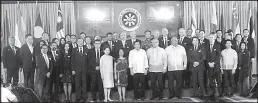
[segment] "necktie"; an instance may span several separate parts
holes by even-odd
[[[14,45],[12,48],[13,53],[16,54],[16,51]]]
[[[83,53],[82,48],[80,46],[80,50],[79,50],[82,55]]]
[[[195,52],[197,50],[197,46],[195,46],[194,48]]]
[[[181,45],[183,41],[183,37],[182,39],[181,37],[180,43]]]
[[[55,55],[56,57],[56,52],[54,50],[53,53],[53,57],[56,62]]]
[[[45,61],[47,65],[48,70],[49,68],[49,61],[47,57],[47,54],[44,54]]]
[[[110,48],[112,51],[112,43],[113,42],[109,41]]]
[[[210,50],[212,53],[213,44],[210,44]]]
[[[99,63],[99,57],[100,59],[99,54],[99,50],[96,50],[96,62]]]
[[[237,42],[236,50],[238,51],[239,49],[239,42]]]
[[[125,41],[123,40],[122,44],[123,42],[123,48],[125,48]]]

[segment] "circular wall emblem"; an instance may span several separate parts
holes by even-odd
[[[132,8],[127,8],[125,9],[119,14],[118,21],[121,28],[127,31],[133,31],[137,29],[138,29],[139,25],[140,27],[141,21],[141,17],[140,13],[136,10]]]

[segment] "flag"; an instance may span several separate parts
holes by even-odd
[[[50,23],[49,22],[47,10],[46,11],[46,22],[44,27],[44,31],[50,34]]]
[[[237,5],[236,1],[234,1],[233,8],[233,15],[232,13],[233,17],[232,15],[233,19],[232,24],[232,29],[234,34],[232,35],[234,38],[235,34],[240,34],[240,29],[239,22],[239,18],[237,9]]]
[[[3,50],[3,46],[4,47],[8,45],[8,39],[11,34],[10,35],[9,22],[7,15],[7,9],[6,11],[6,17],[5,17],[3,29],[1,28],[2,33],[1,34],[1,50]]]
[[[57,21],[57,25],[56,29],[57,27],[57,32],[56,37],[60,39],[60,38],[66,36],[64,34],[64,30],[62,17],[61,8],[61,0],[58,8],[58,14]]]
[[[66,25],[67,27],[67,33],[65,34],[71,34],[71,21],[70,16],[68,16]]]
[[[250,35],[249,36],[253,38],[255,37],[255,33],[253,21],[252,12],[251,7],[251,3],[249,0],[249,15],[248,22],[249,20],[248,24],[248,28],[250,31]]]
[[[43,32],[43,27],[40,15],[39,7],[38,6],[36,2],[37,7],[36,11],[37,9],[36,14],[37,14],[34,28],[34,36],[36,39],[36,41],[39,41],[39,38],[41,38],[42,34],[44,31]]]
[[[225,32],[224,24],[223,13],[223,9],[221,14],[220,21],[219,28],[222,32],[223,35]]]
[[[18,1],[18,8],[17,6],[18,15],[17,13],[18,17],[16,21],[15,28],[15,46],[20,47],[21,47],[22,42],[25,42],[25,36],[26,28],[23,17],[21,11],[20,5]]]
[[[192,2],[192,9],[191,14],[192,12],[191,19],[191,29],[193,30],[192,35],[193,37],[195,34],[195,30],[197,29],[196,16],[195,11],[195,7],[193,1]]]
[[[217,23],[217,15],[215,2],[213,0],[212,5],[211,18],[211,32],[215,32],[216,31]]]
[[[205,30],[205,26],[203,16],[201,12],[200,16],[201,16],[200,24],[200,28],[199,26],[200,30]]]
[[[31,28],[32,30],[31,23],[30,15],[27,15],[27,20],[26,20],[27,22],[26,29],[27,27],[26,34],[31,34],[32,31]]]

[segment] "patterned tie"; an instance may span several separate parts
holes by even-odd
[[[16,54],[16,51],[14,45],[12,48],[13,53]]]
[[[98,49],[96,52],[96,61],[98,64],[100,60],[99,51]]]

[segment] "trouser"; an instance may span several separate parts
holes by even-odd
[[[17,86],[19,79],[18,77],[19,73],[19,68],[7,68],[7,83],[11,83],[12,77],[13,79],[13,85],[16,86]]]
[[[144,73],[137,73],[133,75],[134,89],[134,98],[138,99],[139,98],[144,98],[145,96],[145,77]]]
[[[196,97],[197,95],[200,96],[204,96],[205,89],[204,86],[204,76],[203,78],[204,74],[204,70],[202,68],[198,67],[196,68],[192,68],[192,72],[193,84],[193,93]],[[200,88],[200,92],[198,94],[198,84]]]
[[[216,86],[215,79],[217,83],[217,86],[219,94],[222,94],[222,85],[221,87],[222,82],[222,78],[221,69],[219,68],[208,68],[208,72],[209,86],[209,93],[210,91],[209,95],[213,95],[211,96],[215,95],[215,90]]]
[[[239,70],[239,89],[240,95],[249,95],[249,84],[250,86],[249,82],[249,77],[250,79],[249,74],[250,69],[248,68],[241,68],[241,70]]]
[[[42,92],[42,100],[49,101],[50,99],[50,92],[51,94],[50,88],[51,84],[50,86],[51,82],[51,79],[46,77],[42,86],[42,88],[40,87],[38,88],[42,90],[41,94]]]
[[[133,88],[134,85],[133,80],[133,76],[129,73],[131,73],[129,67],[127,70],[128,79],[128,83],[127,90],[129,91],[133,90],[134,86]]]
[[[239,81],[239,68],[237,68],[234,75],[233,74],[234,78],[234,84],[236,87]]]
[[[188,65],[186,70],[183,70],[183,86],[185,87],[189,87],[191,84],[191,73],[189,69],[189,65]]]
[[[151,81],[152,96],[153,97],[159,97],[157,96],[162,97],[163,97],[163,72],[150,72],[149,74]],[[157,83],[155,82],[158,82],[158,85],[156,85]]]
[[[27,68],[23,70],[24,76],[24,86],[27,88],[32,88],[30,89],[34,90],[34,81],[35,69],[33,68],[34,69],[30,68]]]
[[[75,83],[76,89],[75,87],[76,93],[76,100],[86,100],[87,99],[87,95],[86,91],[87,87],[86,81],[87,77],[86,79],[87,75],[86,77],[87,74],[84,72],[76,72],[75,75]],[[84,69],[86,68],[81,68]]]
[[[97,95],[96,96],[98,90],[99,94],[99,98],[100,100],[104,100],[104,96],[103,85],[101,78],[100,71],[95,71],[93,72],[92,72],[89,74],[91,78],[91,85],[92,99],[95,101],[97,98],[96,99]]]
[[[58,95],[60,84],[61,84],[59,74],[58,74],[54,72],[55,73],[51,74],[50,90],[50,93],[54,95],[50,96],[53,98],[51,99],[57,100],[58,99]],[[52,92],[54,88],[54,93],[52,93]]]
[[[173,97],[173,96],[177,95],[175,96],[181,97],[182,93],[182,89],[181,91],[182,85],[182,74],[183,70],[179,70],[175,71],[168,71],[168,81],[169,91],[169,95]],[[174,80],[176,80],[176,88],[174,88]]]
[[[232,70],[223,70],[223,72],[225,83],[225,93],[233,93],[233,89],[232,91],[234,83],[233,73],[232,75]]]

